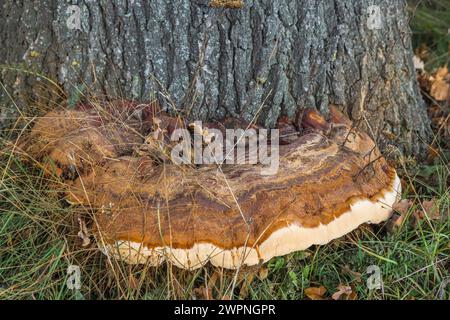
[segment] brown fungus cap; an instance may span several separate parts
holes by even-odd
[[[352,122],[331,105],[329,122],[313,109],[304,111],[297,138],[294,127],[286,118],[279,122],[281,138],[285,131],[289,137],[279,147],[279,168],[276,174],[268,176],[261,175],[261,165],[244,164],[223,166],[209,165],[176,165],[160,155],[156,160],[153,153],[146,154],[131,152],[126,143],[139,143],[149,132],[144,132],[125,120],[117,127],[114,121],[106,121],[99,125],[83,118],[79,111],[64,111],[69,118],[76,112],[77,123],[71,131],[60,129],[58,142],[40,152],[50,157],[65,170],[67,156],[65,152],[86,154],[91,157],[89,167],[83,169],[75,180],[67,182],[67,200],[72,204],[83,205],[94,211],[93,226],[98,244],[105,253],[129,262],[157,265],[168,259],[179,267],[192,269],[200,267],[209,261],[216,266],[236,268],[242,265],[254,265],[274,257],[305,249],[314,244],[322,245],[353,230],[363,223],[378,223],[388,218],[399,196],[400,184],[395,170],[388,165],[369,136],[352,127]],[[34,126],[39,128],[42,141],[42,122],[50,129],[53,122],[44,119]],[[82,161],[71,164],[86,167]],[[84,132],[97,132],[87,136]]]

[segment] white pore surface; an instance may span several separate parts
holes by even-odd
[[[392,206],[400,198],[401,190],[400,180],[396,174],[393,183],[384,193],[382,197],[376,201],[366,200],[360,200],[350,205],[351,209],[342,214],[334,220],[326,225],[310,228],[295,224],[289,225],[274,232],[256,248],[252,247],[240,247],[226,250],[209,243],[198,243],[187,249],[171,248],[170,246],[164,247],[148,248],[141,243],[126,241],[117,241],[113,244],[106,244],[103,248],[104,253],[133,264],[144,263],[155,266],[166,260],[181,268],[188,269],[196,269],[210,261],[213,265],[231,269],[235,269],[243,265],[253,265],[270,260],[272,257],[285,255],[297,251],[303,250],[313,245],[323,245],[350,232],[363,223],[379,223],[389,218],[392,212]]]

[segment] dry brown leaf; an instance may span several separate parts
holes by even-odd
[[[352,288],[349,286],[344,285],[340,284],[337,289],[339,290],[332,295],[332,299],[335,300],[350,300],[348,299],[353,293]]]
[[[413,204],[412,200],[407,199],[403,199],[397,203],[393,206],[393,210],[397,212],[393,214],[386,225],[386,230],[390,233],[397,231],[403,224],[407,213],[410,209]]]
[[[351,268],[347,265],[345,265],[342,269],[343,272],[353,276],[354,277],[356,282],[361,282],[362,280],[362,274],[358,272],[351,270]]]
[[[80,229],[77,235],[82,239],[82,246],[85,247],[89,245],[90,243],[90,238],[85,222],[80,218],[78,218],[79,227]]]
[[[248,293],[250,286],[254,279],[254,273],[250,273],[243,282],[240,289],[239,296],[241,299],[245,299],[248,295]]]
[[[425,217],[425,215],[423,211],[419,210],[415,210],[412,214],[412,218],[414,218],[410,220],[410,223],[412,227],[416,227],[420,221],[424,219]]]
[[[424,73],[417,76],[417,80],[421,89],[427,92],[429,92],[430,84],[429,77],[430,76]]]
[[[402,215],[406,214],[413,204],[413,203],[411,200],[407,199],[402,199],[402,200],[395,204],[394,203],[393,209]]]
[[[441,218],[438,205],[435,198],[430,199],[432,200],[426,200],[422,202],[422,206],[426,214],[430,220],[438,220]]]
[[[394,224],[395,226],[400,227],[403,223],[405,219],[405,215],[400,215],[396,220],[395,218]]]
[[[319,286],[321,287],[310,287],[305,289],[305,294],[309,299],[314,300],[321,300],[325,299],[324,296],[327,290],[326,289],[324,286]]]
[[[386,225],[386,228],[389,233],[392,233],[398,231],[403,224],[405,220],[406,215],[405,214],[399,215],[401,214],[394,213],[389,220]]]
[[[447,66],[442,66],[444,67],[439,67],[435,73],[435,75],[434,75],[437,80],[444,80],[448,73],[449,73],[448,70]]]
[[[449,92],[450,88],[449,89],[449,84],[444,81],[445,80],[436,79],[432,84],[430,90],[430,94],[435,100],[440,101],[445,101],[447,100],[449,96]]]
[[[434,198],[430,200],[426,200],[422,202],[422,209],[415,210],[412,214],[412,218],[410,221],[412,227],[416,227],[419,222],[427,218],[431,220],[437,220],[441,219],[439,209],[437,204],[435,198]]]
[[[220,279],[220,274],[218,271],[214,271],[212,275],[207,278],[207,282],[206,285],[203,285],[193,289],[194,295],[195,295],[197,299],[204,300],[215,300],[213,293],[213,290],[216,289],[216,284]]]
[[[263,267],[259,270],[258,275],[258,277],[261,281],[266,279],[268,276],[268,269],[267,267]]]
[[[214,300],[211,288],[206,288],[205,286],[201,286],[193,289],[193,292],[197,299],[202,300]]]

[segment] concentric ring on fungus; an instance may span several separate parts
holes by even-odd
[[[185,120],[168,116],[153,104],[145,105],[121,102],[99,108],[88,105],[79,106],[76,110],[53,111],[37,120],[23,147],[42,162],[50,159],[60,175],[66,178],[66,198],[72,205],[83,205],[93,211],[93,228],[98,245],[104,253],[131,263],[146,263],[157,266],[167,259],[180,268],[195,269],[209,262],[216,266],[233,269],[243,265],[254,265],[278,256],[305,249],[312,245],[322,245],[348,233],[364,223],[378,223],[388,218],[400,193],[400,181],[394,169],[389,166],[369,136],[353,127],[351,122],[332,105],[328,122],[316,111],[306,110],[296,124],[281,118],[278,126],[281,137],[278,174],[268,176],[260,175],[261,165],[224,165],[219,169],[217,165],[176,165],[164,157],[171,143],[164,144],[175,128],[189,126]],[[203,125],[222,129],[228,126],[248,128],[242,120],[229,119],[220,123],[212,123]]]

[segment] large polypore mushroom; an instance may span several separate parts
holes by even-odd
[[[98,244],[105,253],[132,263],[146,263],[157,265],[167,260],[182,268],[196,269],[208,262],[226,268],[236,268],[242,265],[254,265],[278,256],[305,249],[312,245],[322,245],[348,233],[364,223],[378,223],[388,218],[399,196],[400,182],[394,169],[389,166],[369,136],[353,127],[351,122],[332,106],[328,122],[316,111],[306,110],[295,122],[280,118],[279,168],[275,175],[261,175],[261,164],[221,165],[178,165],[171,162],[164,148],[169,144],[165,139],[176,127],[190,127],[187,122],[179,118],[172,118],[156,109],[154,105],[129,104],[124,111],[110,116],[86,107],[70,111],[54,111],[37,121],[28,140],[28,150],[40,159],[49,158],[67,183],[67,199],[71,204],[87,206],[93,213],[93,226]],[[223,121],[239,125],[245,129],[249,126],[241,121]],[[124,108],[117,104],[113,109]]]

